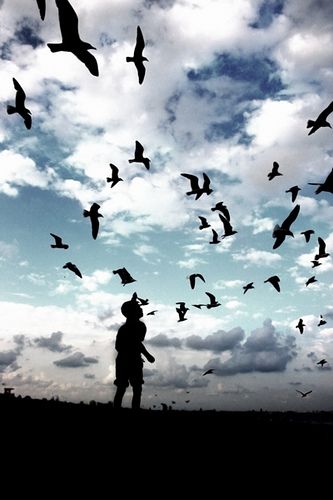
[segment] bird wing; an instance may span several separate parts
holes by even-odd
[[[140,142],[136,140],[135,143],[135,158],[139,157],[140,159],[143,156],[144,148]]]
[[[71,5],[68,0],[56,0],[56,4],[58,8],[59,21],[62,38],[63,43],[68,43],[72,46],[73,41],[80,40],[78,28],[78,17],[75,11]]]
[[[273,163],[273,167],[271,172],[272,174],[276,174],[278,171],[279,166],[278,162],[274,161]]]
[[[204,178],[203,186],[203,190],[207,190],[209,189],[210,181],[209,176],[208,178],[207,174],[203,173],[203,180]]]
[[[82,62],[84,63],[92,75],[97,76],[99,76],[99,73],[97,61],[93,54],[92,54],[87,50],[72,50],[73,54]]]
[[[296,219],[299,213],[300,209],[300,205],[296,205],[293,209],[289,214],[286,219],[282,222],[281,227],[281,229],[289,229],[291,225]]]
[[[218,214],[220,219],[224,226],[224,231],[225,233],[229,233],[232,232],[232,227],[230,223],[223,215],[219,214]]]
[[[309,391],[304,394],[305,396],[313,392],[312,391],[311,389],[310,391]]]
[[[13,80],[14,87],[16,90],[17,91],[16,96],[16,106],[17,108],[21,108],[24,107],[25,99],[26,99],[26,95],[23,89],[16,79],[14,77]]]
[[[208,292],[205,292],[208,297],[209,297],[211,304],[215,303],[216,301],[216,297],[212,294]]]
[[[137,70],[139,82],[139,84],[142,84],[143,81],[145,76],[146,69],[142,61],[137,61],[136,59],[135,64]]]
[[[304,393],[298,390],[295,391],[299,393],[300,393],[303,397]]]
[[[193,290],[195,286],[195,279],[196,275],[195,274],[191,274],[189,277],[190,285]]]
[[[142,53],[145,46],[145,42],[143,36],[140,26],[137,27],[137,32],[136,43],[134,51],[134,58],[143,56],[142,55]]]
[[[55,239],[56,246],[57,245],[61,245],[62,243],[62,239],[58,236],[52,233],[49,234]]]
[[[91,217],[92,234],[93,239],[96,239],[98,234],[99,228],[99,222],[98,217],[93,217],[92,219]]]
[[[319,252],[320,255],[325,253],[326,245],[324,241],[321,237],[318,237],[319,250],[318,254]]]
[[[71,269],[75,274],[81,278],[82,278],[82,275],[80,271],[76,265],[75,264],[71,264],[69,267],[69,269]]]
[[[202,274],[198,273],[194,275],[196,276],[194,277],[197,277],[203,281],[204,283],[205,281],[205,280]]]
[[[333,100],[319,115],[316,121],[326,120],[329,114],[333,112]]]
[[[112,171],[112,175],[116,178],[118,177],[118,173],[119,171],[118,167],[111,163],[110,162],[110,167]]]
[[[202,224],[203,225],[209,224],[208,223],[208,222],[206,218],[201,216],[198,216],[198,217],[200,220]]]
[[[191,188],[194,191],[196,191],[200,189],[199,186],[198,177],[194,175],[185,173],[181,173],[182,176],[190,180]]]
[[[95,202],[91,205],[90,212],[93,213],[97,214],[98,210],[100,207],[100,205]]]
[[[44,20],[46,11],[46,0],[37,0],[37,3],[40,14],[41,19]]]

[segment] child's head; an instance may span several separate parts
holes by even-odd
[[[143,316],[143,312],[141,307],[137,301],[137,297],[136,293],[134,293],[131,300],[129,301],[124,302],[121,307],[121,311],[124,316],[128,319],[138,319],[142,317]]]

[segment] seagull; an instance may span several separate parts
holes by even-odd
[[[224,202],[219,202],[217,203],[216,203],[215,207],[211,208],[212,211],[216,211],[217,210],[221,211],[225,218],[229,221],[230,221],[230,214],[227,208],[223,203]]]
[[[292,196],[292,202],[294,202],[295,201],[299,191],[302,189],[297,186],[297,185],[294,186],[285,191],[286,193],[290,192]]]
[[[51,248],[69,249],[69,245],[62,242],[62,238],[52,233],[49,234],[55,239],[55,244],[50,244]]]
[[[321,360],[315,364],[321,365],[322,368],[323,366],[323,365],[328,363],[326,359],[323,359]]]
[[[320,320],[317,326],[319,327],[324,325],[328,322],[325,320],[324,320],[322,315],[320,315]]]
[[[80,271],[77,267],[76,265],[71,262],[67,262],[63,267],[64,269],[67,268],[73,272],[79,277],[82,278],[82,275]]]
[[[81,61],[84,63],[92,75],[97,76],[99,75],[97,62],[95,58],[88,50],[92,49],[97,50],[89,43],[81,40],[78,29],[78,18],[76,13],[68,0],[55,0],[58,10],[59,21],[62,38],[62,43],[49,43],[47,44],[52,53],[60,51],[71,52]]]
[[[138,74],[139,84],[142,84],[144,79],[146,70],[143,61],[148,61],[148,59],[142,55],[145,44],[142,32],[140,27],[138,25],[137,30],[136,45],[135,45],[133,57],[126,57],[126,62],[134,62]]]
[[[296,390],[296,392],[300,393],[302,396],[302,398],[306,397],[306,396],[314,391],[311,390],[305,393],[301,392],[303,391]]]
[[[158,310],[152,310],[154,311],[150,311],[150,312],[146,314],[149,315],[155,315],[156,312],[158,312]]]
[[[279,286],[280,278],[276,275],[273,276],[264,281],[265,282],[263,283],[270,282],[278,292],[280,292],[280,284]]]
[[[315,194],[318,194],[324,191],[325,192],[333,193],[333,167],[331,171],[328,175],[326,179],[323,183],[307,183],[310,185],[315,185],[320,186],[316,189]]]
[[[200,230],[210,227],[211,227],[206,218],[201,216],[198,216],[199,220],[200,218],[201,224],[199,227]]]
[[[319,247],[318,254],[315,255],[314,259],[317,260],[321,259],[322,258],[328,257],[330,254],[326,252],[326,245],[324,241],[321,237],[318,237],[318,241]]]
[[[115,186],[119,181],[123,181],[123,179],[118,176],[119,169],[114,164],[110,163],[109,165],[110,165],[112,172],[112,177],[108,177],[107,176],[106,181],[111,183],[111,188]]]
[[[304,235],[306,243],[307,242],[309,242],[311,234],[314,234],[314,230],[310,229],[311,230],[307,230],[300,233]]]
[[[16,90],[16,95],[15,106],[7,105],[7,113],[10,114],[18,113],[23,119],[27,129],[31,129],[32,121],[31,115],[31,111],[25,107],[25,103],[26,95],[23,89],[16,79],[13,77],[13,83]]]
[[[212,374],[214,373],[214,369],[210,369],[206,370],[203,374],[202,372],[202,376],[204,376],[208,374]]]
[[[210,180],[207,174],[203,173],[203,179],[204,179],[202,188],[199,187],[199,180],[197,176],[190,174],[185,173],[181,173],[182,176],[190,180],[191,190],[185,194],[188,196],[195,194],[196,196],[196,200],[200,198],[203,193],[205,193],[208,195],[212,193],[214,191],[209,187],[210,185]]]
[[[317,267],[323,264],[321,263],[316,260],[312,260],[311,263],[313,264],[312,267],[313,268]]]
[[[126,269],[127,268],[123,267],[113,271],[113,274],[117,274],[119,275],[121,279],[121,283],[122,283],[124,287],[125,285],[136,281],[129,273]]]
[[[303,320],[304,319],[300,318],[297,325],[296,324],[296,328],[299,328],[300,334],[303,334],[304,328],[306,326],[303,322]]]
[[[46,11],[46,0],[37,0],[37,3],[40,14],[41,19],[44,20]]]
[[[227,218],[220,214],[218,214],[220,219],[224,226],[224,233],[221,237],[221,238],[225,238],[226,237],[231,236],[237,233],[237,231],[235,231]]]
[[[308,285],[318,281],[316,280],[315,276],[313,276],[311,277],[306,281],[305,285],[308,286]]]
[[[148,171],[150,167],[150,159],[146,157],[143,157],[143,156],[144,149],[140,142],[136,140],[135,144],[136,144],[135,148],[134,159],[129,159],[128,162],[130,163],[134,162],[143,163]]]
[[[195,280],[196,278],[200,278],[204,283],[205,281],[205,280],[202,274],[198,273],[194,273],[196,274],[192,274],[188,277],[190,281],[190,285],[193,290],[195,287]]]
[[[186,312],[190,309],[186,307],[185,306],[185,302],[179,302],[175,303],[180,305],[180,307],[178,308],[176,308],[176,310],[179,316],[178,322],[181,322],[187,320],[185,317]]]
[[[310,135],[317,131],[319,128],[324,127],[328,127],[332,128],[329,122],[327,122],[327,118],[329,114],[333,111],[333,100],[319,115],[315,121],[311,120],[307,120],[307,128],[311,128],[311,129],[308,135]]]
[[[208,243],[213,244],[217,244],[221,242],[222,241],[218,239],[218,234],[213,228],[212,230],[213,236],[213,240]]]
[[[214,308],[212,307],[217,307],[221,305],[216,299],[214,295],[208,292],[205,292],[207,296],[208,296],[210,300],[210,304],[208,304],[206,305],[207,309]]]
[[[250,289],[254,289],[253,282],[251,282],[249,283],[244,286],[243,287],[244,290],[243,294],[244,294]]]
[[[86,217],[90,217],[91,220],[92,234],[93,239],[96,239],[98,234],[99,228],[99,223],[98,218],[103,216],[102,214],[98,213],[98,209],[101,207],[97,203],[93,203],[91,206],[90,211],[86,210],[83,211],[83,216]]]
[[[139,302],[140,306],[148,305],[149,303],[149,299],[143,299],[139,297],[137,297],[137,298]]]
[[[282,176],[283,174],[279,172],[278,171],[279,165],[278,163],[274,161],[273,163],[273,167],[271,171],[271,172],[268,173],[267,176],[270,182],[274,177],[278,176]]]
[[[192,304],[192,306],[200,309],[203,307],[207,307],[206,304]]]
[[[284,242],[286,235],[294,237],[293,233],[289,230],[291,225],[296,219],[299,213],[300,209],[300,205],[297,204],[292,210],[287,217],[282,223],[281,226],[275,225],[272,235],[273,238],[277,238],[272,248],[275,249],[277,248]]]

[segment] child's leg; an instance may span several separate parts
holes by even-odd
[[[140,409],[141,400],[142,386],[140,385],[134,385],[133,388],[132,407],[132,409]]]
[[[116,394],[115,395],[113,404],[114,408],[121,408],[122,404],[122,400],[126,390],[126,386],[117,386]]]

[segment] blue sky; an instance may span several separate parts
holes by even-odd
[[[332,410],[333,316],[331,255],[316,269],[310,268],[321,236],[329,253],[333,254],[332,194],[316,192],[307,182],[323,182],[332,168],[332,130],[324,127],[308,137],[307,119],[315,119],[332,100],[332,6],[330,1],[298,0],[274,1],[247,0],[147,1],[122,0],[70,1],[78,15],[80,36],[94,46],[100,75],[96,78],[70,53],[51,53],[46,44],[61,41],[56,2],[47,2],[46,18],[41,22],[35,0],[0,2],[2,29],[0,35],[0,96],[2,110],[0,124],[0,261],[1,271],[0,294],[0,382],[15,387],[16,394],[44,397],[58,396],[68,401],[113,400],[115,335],[123,320],[119,306],[134,293],[150,302],[144,307],[147,347],[156,357],[155,365],[145,365],[144,407],[176,401],[176,408],[303,410]],[[221,237],[222,225],[212,207],[221,200],[228,207],[236,234],[211,246],[212,229],[199,230],[199,216],[205,216]],[[32,111],[32,129],[27,131],[20,116],[6,114],[6,106],[15,100],[14,76],[25,90],[27,107]],[[146,74],[143,84],[139,86],[134,65],[126,63],[126,56],[132,55],[138,24],[145,38]],[[294,235],[273,251],[272,229],[284,220],[297,202],[301,212],[292,227]],[[190,184],[180,173],[196,174],[201,184],[203,171],[211,178],[212,193],[197,200],[186,194]],[[100,233],[93,241],[88,220],[81,214],[95,202],[101,206]],[[127,162],[133,156],[136,139],[140,141],[152,163],[149,171],[141,164]],[[110,163],[117,165],[123,181],[111,189],[106,180]],[[214,309],[196,309],[191,304],[208,302],[205,292],[213,293],[222,305]],[[114,270],[125,266],[137,281],[123,287]],[[69,246],[68,250],[52,249],[50,232],[60,235]],[[178,301],[184,301],[189,308],[184,322],[179,323],[175,308]],[[190,289],[188,275],[202,272],[206,281]],[[72,260],[84,275],[82,280],[61,266]],[[263,281],[274,275],[280,276],[281,293]],[[283,175],[268,181],[267,175],[276,160]],[[301,188],[295,203],[285,191],[296,184]],[[300,233],[308,228],[315,231],[308,244]],[[306,325],[303,335],[295,328],[301,317]],[[243,294],[243,285],[253,281],[255,289]],[[201,376],[206,368],[215,368],[214,375]],[[315,274],[317,282],[306,287],[305,282]],[[329,362],[322,369],[316,363],[324,357]],[[314,391],[306,399],[295,391]],[[317,327],[321,314],[328,323]],[[155,308],[156,316],[145,316]]]

